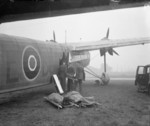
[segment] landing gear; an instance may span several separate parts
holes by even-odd
[[[103,83],[103,85],[108,85],[110,80],[110,79],[107,73],[105,72],[103,72],[101,78],[101,79]]]
[[[100,51],[100,56],[104,56],[104,72],[102,73],[102,77],[101,77],[103,82],[105,82],[103,83],[107,85],[109,83],[110,79],[107,73],[106,72],[106,54],[107,52],[111,55],[113,56],[113,54],[120,55],[111,47],[104,47],[106,48],[102,48],[98,51]],[[101,40],[110,40],[108,39],[109,35],[109,27],[106,34],[106,36]]]

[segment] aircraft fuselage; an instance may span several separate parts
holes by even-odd
[[[44,84],[49,83],[51,75],[57,73],[59,65],[59,62],[63,55],[63,52],[68,49],[64,46],[60,44],[52,42],[47,42],[35,40],[19,37],[10,36],[2,34],[0,34],[0,92],[6,89],[10,89],[19,88],[25,86],[29,86],[33,85]]]
[[[0,34],[0,94],[3,93],[9,92],[36,86],[41,85],[49,84],[50,82],[51,77],[53,74],[57,74],[60,63],[60,61],[63,57],[63,54],[65,54],[69,52],[69,48],[64,44],[60,44],[55,42],[47,41],[49,42],[36,40],[21,37],[13,36],[2,34]],[[88,65],[89,61],[90,60],[84,61],[88,62],[84,64]]]

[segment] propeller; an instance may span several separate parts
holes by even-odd
[[[106,52],[107,52],[111,55],[113,56],[114,52],[116,55],[120,55],[111,47],[107,47],[105,48],[101,48],[100,51],[100,55],[103,56],[104,56],[104,72],[106,72]],[[109,29],[108,27],[106,35],[102,40],[109,40]]]
[[[53,42],[56,42],[55,31],[53,31],[53,39],[49,41]]]
[[[116,55],[120,55],[111,47],[107,48],[104,48],[100,49],[100,55],[103,56],[104,56],[107,51],[110,55],[113,55],[115,52]],[[109,27],[107,30],[106,37],[105,37],[101,40],[109,40]]]

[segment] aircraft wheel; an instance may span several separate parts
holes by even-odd
[[[109,75],[107,73],[103,72],[101,76],[101,79],[104,85],[108,85],[110,80]]]

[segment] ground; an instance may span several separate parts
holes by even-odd
[[[43,97],[47,95],[51,92],[48,86],[40,89],[35,89],[30,91],[26,91],[22,93],[16,94],[10,101],[6,103],[6,102],[0,105],[0,126],[150,126],[150,96],[142,93],[138,93],[134,84],[134,80],[111,80],[110,84],[106,86],[97,85],[94,81],[90,80],[91,81],[85,81],[83,85],[83,91],[82,96],[94,96],[96,100],[102,105],[98,106],[94,106],[89,108],[72,108],[58,109],[48,103],[44,101]]]

